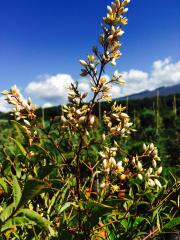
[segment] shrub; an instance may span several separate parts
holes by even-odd
[[[78,89],[78,84],[69,86],[68,93],[69,103],[63,107],[62,119],[56,118],[44,128],[36,116],[36,109],[29,98],[25,102],[16,86],[7,91],[3,92],[8,103],[15,105],[12,111],[15,118],[12,122],[18,130],[17,137],[10,137],[9,144],[2,148],[3,157],[1,164],[0,192],[1,196],[0,230],[2,239],[83,239],[147,239],[154,238],[164,231],[175,228],[179,222],[179,217],[176,217],[179,206],[177,200],[179,186],[175,176],[171,184],[161,175],[162,169],[157,147],[153,143],[143,144],[141,154],[130,154],[122,148],[121,143],[134,129],[129,117],[125,112],[125,107],[114,103],[109,111],[104,111],[100,121],[92,114],[96,103],[102,100],[109,102],[111,98],[109,91],[113,84],[124,84],[121,74],[116,70],[110,80],[104,76],[106,64],[116,65],[116,61],[121,55],[120,49],[121,45],[119,39],[123,34],[122,26],[127,24],[127,19],[124,15],[127,11],[128,0],[121,1],[116,0],[108,8],[107,16],[103,17],[102,32],[99,38],[101,48],[93,47],[93,53],[87,56],[87,60],[79,60],[82,67],[81,76],[90,78],[92,99],[86,103],[87,93],[81,93]]]

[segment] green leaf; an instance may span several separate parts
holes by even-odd
[[[8,187],[7,184],[2,177],[1,179],[0,177],[0,185],[4,190],[7,194],[8,191]]]
[[[148,221],[146,218],[139,216],[137,218],[136,216],[134,223],[133,224],[133,228],[135,228],[145,220],[146,221]]]
[[[28,140],[30,137],[30,135],[22,125],[18,122],[14,120],[11,120],[11,123],[15,126],[17,130],[20,130],[23,135],[27,141],[28,141]]]
[[[123,218],[120,222],[122,226],[126,229],[128,228],[128,220],[124,219]]]
[[[37,151],[43,154],[45,156],[50,158],[48,159],[52,159],[51,155],[49,153],[46,149],[41,146],[37,144],[33,144],[32,147],[33,150],[37,152]]]
[[[54,165],[49,165],[41,167],[38,173],[38,177],[41,179],[42,179],[50,174],[54,169],[55,168]]]
[[[20,201],[22,193],[21,194],[21,189],[17,180],[16,176],[13,176],[13,191],[14,201],[14,205],[15,209],[16,209]]]
[[[164,225],[166,226],[162,227],[165,229],[171,229],[171,230],[178,225],[180,225],[180,217],[177,217],[171,220],[171,221]]]
[[[134,195],[132,187],[130,187],[129,194],[129,195],[133,200],[134,196]]]
[[[44,218],[40,215],[34,211],[32,210],[27,209],[23,209],[19,211],[18,211],[16,215],[12,218],[8,220],[7,221],[3,226],[2,224],[1,232],[5,231],[16,226],[21,226],[21,227],[25,225],[36,225],[40,228],[42,229],[49,230],[50,226],[51,223],[46,219]]]
[[[25,217],[14,217],[10,219],[3,225],[2,224],[1,232],[3,232],[11,228],[14,228],[16,226],[21,226],[21,227],[25,225],[35,225],[35,223],[29,219]]]
[[[21,217],[25,218],[24,217],[35,224],[42,229],[49,230],[49,228],[51,224],[48,220],[44,218],[39,214],[36,212],[32,210],[27,209],[23,209],[19,211],[18,211],[16,215],[17,217]]]
[[[112,212],[113,208],[112,207],[95,201],[90,200],[87,202],[82,203],[82,207],[87,210],[88,210],[89,213],[88,214],[87,225],[88,227],[92,227],[96,225],[97,223],[98,225],[99,219],[99,218],[103,216],[105,214],[109,212]]]
[[[14,209],[14,203],[12,203],[9,205],[4,209],[3,210],[1,214],[0,215],[0,220],[3,222],[7,220],[12,214]]]
[[[66,210],[66,209],[70,207],[71,203],[69,202],[66,203],[60,208],[59,213],[61,213]]]
[[[23,190],[21,199],[19,205],[19,207],[23,206],[27,201],[31,200],[36,196],[43,192],[46,188],[50,187],[50,185],[46,182],[36,179],[31,179],[27,181],[25,185]]]
[[[11,138],[10,138],[17,146],[20,151],[23,155],[25,157],[29,159],[27,151],[25,149],[19,141],[15,139]]]

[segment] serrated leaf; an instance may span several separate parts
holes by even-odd
[[[21,190],[21,189],[17,180],[16,176],[13,176],[13,191],[14,201],[14,205],[15,209],[16,209],[20,201],[22,195]]]

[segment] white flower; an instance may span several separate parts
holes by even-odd
[[[104,188],[106,185],[106,183],[104,182],[100,184],[100,188]]]
[[[82,60],[79,60],[80,64],[83,66],[87,66],[87,65],[86,61]]]
[[[159,180],[155,179],[154,182],[160,189],[162,186]]]
[[[152,165],[155,169],[157,167],[157,163],[153,158],[152,163]]]
[[[138,174],[137,176],[142,182],[143,178],[142,174]]]
[[[151,179],[148,180],[148,185],[152,187],[156,186],[155,185],[154,181]]]
[[[112,166],[116,166],[116,161],[114,157],[111,157],[109,160],[109,162]]]
[[[122,168],[122,161],[119,161],[117,164],[117,168],[119,169]]]
[[[159,176],[162,172],[162,168],[163,170],[162,166],[158,168],[157,173]]]
[[[93,125],[95,121],[95,119],[94,115],[90,117],[90,124]]]
[[[108,163],[106,159],[103,160],[103,166],[105,170],[108,166]]]
[[[140,170],[141,172],[142,168],[142,163],[139,161],[138,160],[137,166],[138,170]]]

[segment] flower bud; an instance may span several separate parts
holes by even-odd
[[[134,166],[136,162],[135,157],[134,156],[132,160],[133,161],[131,161]]]
[[[142,163],[139,161],[138,160],[137,166],[138,170],[140,170],[141,172],[142,168]]]
[[[87,66],[87,62],[83,60],[79,60],[80,64],[83,66]]]
[[[123,35],[124,33],[124,31],[122,30],[117,33],[117,37],[119,37]]]
[[[143,179],[143,178],[142,174],[138,174],[137,177],[140,178],[138,179],[142,181]]]
[[[150,150],[153,150],[154,148],[154,144],[152,142],[149,146]]]
[[[114,157],[112,157],[109,159],[109,163],[114,167],[116,166],[116,161]]]
[[[61,120],[62,122],[66,122],[68,120],[63,116],[61,116]]]
[[[79,120],[81,123],[85,121],[87,119],[85,118],[87,117],[83,116],[79,118]]]
[[[123,182],[125,180],[127,176],[124,174],[123,173],[120,177],[120,178]]]
[[[86,130],[85,134],[88,136],[89,136],[89,132]]]
[[[104,158],[106,157],[105,153],[103,152],[99,152],[100,156]]]
[[[81,113],[80,109],[79,108],[77,111],[76,109],[76,112],[79,116]]]
[[[143,145],[143,150],[146,151],[147,149],[147,147],[145,143]]]
[[[126,119],[130,117],[125,113],[121,113],[122,114],[120,116],[124,119]]]
[[[108,165],[108,163],[106,159],[103,160],[103,165],[104,169],[107,169]]]
[[[106,82],[106,78],[104,76],[100,78],[100,83],[103,84]]]
[[[95,118],[93,114],[90,118],[90,124],[93,125],[95,121]]]
[[[27,101],[27,104],[30,105],[31,105],[32,101],[30,97],[29,97]]]
[[[89,65],[91,69],[94,69],[95,67],[95,65],[91,63]]]
[[[128,8],[126,8],[123,10],[123,14],[124,13],[128,12]]]
[[[117,59],[113,58],[110,63],[111,63],[112,66],[116,66],[116,60]]]
[[[152,151],[152,155],[155,156],[159,155],[158,154],[158,150],[156,149]]]
[[[124,160],[125,163],[128,163],[129,161],[128,157],[127,159],[126,157]]]
[[[154,169],[150,167],[147,172],[148,176],[150,176],[152,174],[153,170]]]
[[[107,40],[110,41],[112,40],[114,36],[111,34],[112,35],[108,36]]]
[[[162,168],[163,170],[162,166],[158,168],[157,173],[159,176],[162,172]]]
[[[112,8],[109,6],[107,6],[107,9],[109,13],[112,13]]]
[[[122,79],[118,79],[118,83],[122,85],[126,83],[126,81]]]
[[[104,134],[102,134],[102,138],[104,142],[106,139],[106,135]]]
[[[106,184],[105,182],[104,182],[100,184],[100,188],[105,188]]]
[[[160,189],[162,186],[159,180],[155,179],[154,182]]]
[[[156,186],[155,185],[154,181],[151,179],[148,180],[148,185],[152,187]]]
[[[119,161],[117,164],[117,168],[119,169],[122,168],[122,161]]]
[[[152,163],[152,165],[155,169],[157,167],[157,163],[153,158]]]
[[[25,119],[23,120],[24,122],[27,126],[31,126],[30,122],[27,120]]]

